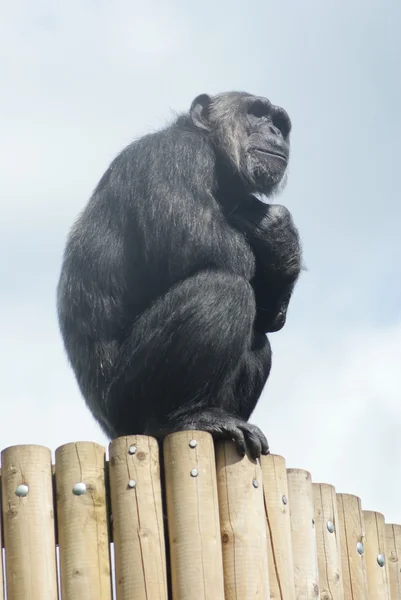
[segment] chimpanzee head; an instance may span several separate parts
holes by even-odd
[[[190,117],[195,127],[210,135],[219,157],[229,162],[233,169],[233,176],[238,174],[249,193],[256,192],[269,195],[275,192],[284,179],[289,159],[291,121],[285,110],[272,104],[268,99],[242,92],[228,92],[212,97],[206,94],[199,95],[193,100],[190,110]]]

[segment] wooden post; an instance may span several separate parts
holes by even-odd
[[[221,528],[222,534],[225,589],[225,600],[232,600],[256,598],[262,600],[270,599],[268,569],[268,547],[263,494],[262,473],[259,462],[252,461],[247,456],[242,458],[238,455],[234,443],[226,441],[217,445],[217,470]]]
[[[344,596],[341,563],[341,555],[340,538],[337,505],[335,488],[331,485],[325,484],[313,483],[315,526],[320,586],[320,596],[321,600],[344,600]]]
[[[288,496],[288,486],[286,466],[284,458],[276,455],[270,455],[261,457],[263,477],[264,500],[267,526],[268,544],[269,550],[268,554],[269,570],[270,596],[276,600],[295,600],[294,573],[292,554],[290,515],[290,510]]]
[[[7,600],[57,600],[58,595],[57,584],[56,556],[51,452],[46,447],[31,445],[10,447],[2,452],[2,503],[4,523],[4,540],[6,554]]]
[[[87,442],[65,444],[56,450],[56,477],[58,532],[58,537],[60,552],[60,574],[63,600],[111,600],[112,596],[108,528],[105,483],[105,449],[98,444]]]
[[[224,600],[224,587],[216,476],[216,470],[213,441],[210,434],[200,431],[183,431],[166,436],[164,443],[164,458],[166,482],[168,522],[173,596],[173,600]]]
[[[312,482],[310,473],[304,470],[296,469],[287,469],[288,480],[292,542],[296,596],[297,600],[309,600],[313,598],[319,598],[319,582],[314,517]]]
[[[0,471],[0,599],[2,600],[5,598],[4,579],[3,565],[2,554],[3,543],[2,536],[2,529],[1,524],[2,518],[2,508],[1,489],[2,485],[1,470]]]
[[[365,600],[369,597],[368,593],[365,554],[365,531],[360,499],[354,495],[344,494],[337,494],[337,505],[340,528],[341,558],[344,592],[344,596],[345,600]]]
[[[386,552],[389,574],[391,600],[399,600],[401,597],[401,525],[389,524],[385,524],[386,546]]]
[[[166,563],[158,442],[153,438],[138,435],[117,438],[110,445],[110,459],[109,463],[112,513],[113,517],[113,534],[116,562],[116,584],[118,600],[167,600]]]
[[[381,600],[390,600],[390,591],[386,552],[385,533],[385,523],[384,516],[380,513],[369,511],[363,511],[366,536],[366,561],[369,598],[378,598]]]

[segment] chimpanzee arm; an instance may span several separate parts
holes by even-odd
[[[256,265],[255,274],[251,282],[255,293],[257,312],[255,327],[257,331],[270,332],[279,330],[284,326],[286,319],[286,313],[293,289],[301,269],[301,248],[298,232],[293,222],[290,212],[283,206],[263,203],[251,195],[229,218],[230,223],[239,231],[243,233],[254,253]]]

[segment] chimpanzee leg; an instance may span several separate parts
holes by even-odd
[[[253,325],[255,314],[254,293],[249,283],[241,277],[227,273],[204,271],[174,287],[135,322],[133,329],[123,348],[108,395],[107,419],[115,436],[142,433],[160,438],[170,432],[185,429],[199,429],[208,431],[216,437],[235,439],[240,452],[244,454],[246,444],[254,456],[268,452],[267,440],[257,427],[247,424],[241,413],[252,412],[244,406],[256,404],[256,391],[266,379],[270,368],[270,353],[260,340],[254,338]]]
[[[241,417],[247,421],[255,408],[270,373],[272,359],[271,358],[271,349],[269,341],[265,334],[255,331],[252,341],[251,347],[244,355],[241,367],[238,372],[234,389],[234,398],[238,404],[238,411]]]

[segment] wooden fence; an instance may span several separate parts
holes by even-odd
[[[4,572],[0,569],[0,598],[13,600],[105,600],[152,600],[167,599],[170,578],[173,600],[293,600],[297,599],[348,600],[401,600],[401,526],[386,524],[381,513],[362,511],[359,497],[336,493],[332,485],[312,483],[310,474],[304,470],[287,469],[283,457],[271,455],[256,462],[246,458],[240,459],[230,441],[214,446],[210,436],[203,432],[180,432],[167,437],[164,444],[165,499],[168,517],[164,517],[158,446],[154,439],[142,436],[118,438],[110,444],[108,462],[103,446],[85,442],[71,443],[57,449],[53,467],[50,449],[39,446],[14,446],[2,451],[2,535]]]

